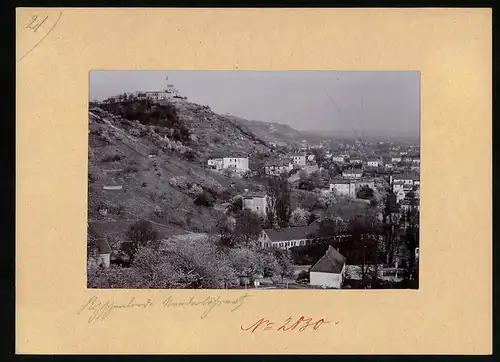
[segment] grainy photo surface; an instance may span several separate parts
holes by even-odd
[[[167,71],[90,71],[88,174],[87,288],[213,289],[417,289],[419,277],[420,143],[420,73],[411,71]]]

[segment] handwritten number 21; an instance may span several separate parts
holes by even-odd
[[[31,20],[31,22],[27,24],[26,28],[31,29],[35,32],[37,32],[37,31],[48,18],[48,16],[47,16],[40,22],[38,22],[38,16],[36,15],[34,15]]]

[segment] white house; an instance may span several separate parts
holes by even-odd
[[[111,251],[112,251],[107,241],[106,240],[102,238],[98,240],[97,250],[97,254],[95,254],[96,252],[94,248],[93,254],[94,256],[89,259],[93,266],[107,268],[110,266],[110,261]]]
[[[293,164],[296,165],[301,166],[305,166],[306,164],[306,156],[304,155],[293,155],[291,158]]]
[[[340,196],[346,196],[351,198],[355,198],[356,196],[356,183],[354,180],[344,179],[333,179],[330,184],[330,191],[335,193]]]
[[[288,249],[295,246],[300,246],[312,244],[317,235],[319,228],[319,223],[314,223],[310,225],[301,227],[292,227],[282,228],[277,230],[273,229],[263,229],[259,238],[258,243],[263,248],[273,247],[281,249]]]
[[[398,202],[398,203],[403,200],[406,196],[406,191],[401,188],[394,192],[396,196],[396,202]]]
[[[419,176],[415,174],[402,174],[398,175],[391,175],[390,178],[390,183],[395,183],[402,182],[403,184],[418,185],[420,184],[419,180]]]
[[[225,157],[223,158],[212,158],[208,160],[208,166],[217,170],[228,169],[228,168],[240,171],[249,171],[249,161],[248,157]]]
[[[392,169],[394,167],[392,163],[385,163],[385,168],[390,169]]]
[[[208,160],[208,164],[209,168],[213,168],[214,169],[219,170],[223,169],[223,165],[224,163],[223,158],[212,158]]]
[[[379,167],[379,166],[381,163],[381,161],[376,159],[371,159],[367,161],[367,166],[372,167]]]
[[[361,178],[363,173],[361,169],[348,169],[350,170],[345,170],[342,172],[342,176],[348,178]]]
[[[332,156],[332,161],[343,163],[345,159],[345,157],[340,155],[341,156],[337,155],[336,156]]]
[[[310,153],[307,157],[307,159],[309,162],[313,162],[315,159],[315,155],[311,153],[311,155]]]
[[[245,190],[242,196],[242,206],[243,210],[249,210],[254,212],[262,216],[266,216],[267,198],[267,193],[262,191],[251,191]]]
[[[350,163],[353,164],[362,164],[362,160],[357,158],[352,158],[354,159],[350,159]]]
[[[391,160],[392,163],[398,163],[402,161],[402,158],[400,157],[392,157]]]
[[[271,164],[265,166],[265,172],[267,175],[278,176],[285,172],[289,172],[293,169],[293,165],[291,162],[287,164],[287,163],[282,162],[282,163],[277,162],[279,163]]]
[[[340,289],[343,283],[345,275],[346,261],[345,257],[330,245],[324,256],[309,270],[310,278],[310,285]]]

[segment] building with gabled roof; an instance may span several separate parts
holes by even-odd
[[[295,227],[289,227],[277,229],[263,229],[259,238],[259,243],[261,247],[274,247],[282,249],[288,249],[295,246],[299,246],[308,245],[312,243],[314,239],[316,239],[319,229],[319,223],[314,223],[307,226]]]
[[[310,277],[310,285],[312,285],[340,289],[344,279],[346,263],[346,258],[337,250],[330,245],[329,246],[323,257],[319,259],[317,263],[313,265],[309,271]]]

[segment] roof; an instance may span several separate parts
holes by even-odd
[[[330,245],[324,256],[310,269],[310,272],[320,272],[340,274],[341,273],[346,261],[345,257],[341,254],[334,248]]]
[[[246,191],[241,195],[244,197],[262,197],[266,196],[266,192],[264,191]]]
[[[355,183],[355,181],[354,180],[344,179],[333,179],[329,182],[332,184],[346,184]]]
[[[98,245],[98,249],[100,254],[107,254],[111,253],[111,249],[107,241],[103,239],[99,239]]]
[[[404,180],[419,180],[419,179],[418,175],[412,174],[402,174],[398,175],[393,175],[393,179]]]
[[[291,227],[283,228],[278,230],[270,229],[265,229],[263,230],[272,241],[275,242],[306,239],[315,238],[316,234],[319,229],[319,223],[315,223],[307,226],[297,227]]]
[[[264,163],[265,165],[265,167],[279,167],[288,166],[290,162],[286,160],[269,160]]]

